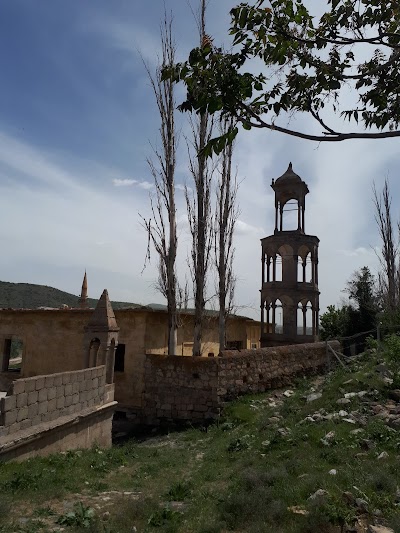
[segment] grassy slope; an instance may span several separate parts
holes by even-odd
[[[82,531],[85,523],[90,531],[103,533],[148,532],[216,533],[230,531],[251,533],[338,532],[342,523],[373,523],[377,508],[384,515],[380,519],[400,532],[400,512],[396,504],[400,435],[371,414],[370,401],[386,401],[388,389],[376,372],[377,356],[369,355],[345,369],[339,368],[325,378],[316,381],[300,380],[293,386],[294,394],[287,399],[280,391],[240,399],[228,405],[221,421],[205,430],[193,429],[129,443],[106,451],[98,450],[70,452],[19,464],[0,464],[0,532],[49,530],[59,516],[68,530]],[[339,417],[317,422],[303,420],[314,413],[336,413],[343,408],[364,419],[364,424],[352,424]],[[344,490],[368,502],[368,513],[362,513],[343,499]],[[335,402],[347,392],[355,392],[369,390],[368,396],[351,398],[351,404],[343,407]],[[317,506],[307,498],[320,488],[329,494]],[[321,398],[311,402],[304,399],[312,387],[323,393]],[[320,441],[330,432],[335,433],[326,446]],[[388,363],[395,372],[394,379],[399,382],[396,363]],[[376,460],[381,451],[388,452],[388,458]],[[370,442],[369,450],[365,446],[365,440]],[[82,502],[80,507],[72,507],[77,502]],[[95,510],[95,516],[91,518],[91,508]],[[334,468],[337,475],[328,474]],[[363,431],[351,433],[355,428]]]
[[[65,304],[71,307],[78,307],[79,297],[69,293],[47,286],[24,283],[12,283],[0,281],[0,308],[24,308],[33,309],[41,306],[58,308]],[[137,304],[122,302],[113,302],[114,309],[122,307],[137,306]],[[88,303],[90,307],[95,307],[97,300],[93,299],[88,299]]]

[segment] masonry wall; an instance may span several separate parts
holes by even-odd
[[[285,386],[291,382],[294,376],[323,372],[328,362],[325,342],[318,342],[257,349],[258,350],[243,350],[239,352],[231,351],[223,351],[223,357],[218,359],[218,396],[224,400],[232,398],[242,394],[262,392],[271,388],[277,388]],[[339,343],[335,340],[331,345],[339,349]]]
[[[163,419],[168,419],[192,421],[202,421],[215,418],[218,413],[219,404],[218,391],[218,361],[213,358],[196,358],[156,355],[147,355],[145,365],[145,389],[143,397],[142,417],[147,424],[156,424]]]
[[[22,368],[20,376],[24,378],[60,372],[76,371],[82,369],[84,364],[84,329],[93,313],[93,309],[15,310],[1,309],[0,314],[0,369],[6,338],[19,337],[23,342]],[[126,407],[132,410],[141,410],[144,390],[146,353],[166,354],[167,348],[167,315],[165,311],[154,311],[144,308],[115,310],[116,321],[120,329],[119,336],[119,344],[125,344],[124,372],[115,372],[115,398],[121,408]],[[259,332],[259,324],[244,317],[234,317],[227,322],[227,340],[232,341],[241,341],[243,347],[250,347],[251,343],[258,342]],[[177,355],[191,356],[193,344],[193,315],[189,313],[180,316],[181,326],[178,331]],[[219,354],[218,338],[218,318],[210,315],[205,322],[202,347],[205,357],[210,353]]]
[[[2,357],[6,338],[19,337],[23,342],[21,377],[26,377],[51,374],[51,373],[78,370],[82,368],[84,359],[83,334],[84,327],[89,320],[93,310],[0,310],[0,364]]]
[[[76,414],[103,404],[110,400],[106,383],[106,374],[105,365],[95,368],[20,379],[13,382],[12,386],[5,397],[0,400],[0,438],[43,424],[48,423],[65,416]]]
[[[147,355],[145,363],[145,390],[143,396],[143,416],[146,423],[158,423],[162,420],[205,421],[215,418],[224,402],[242,394],[262,392],[271,388],[289,384],[295,376],[311,374],[324,371],[329,363],[325,342],[241,351],[225,351],[219,358],[193,358]],[[339,342],[330,343],[334,349],[339,349]]]

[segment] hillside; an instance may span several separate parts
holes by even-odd
[[[219,421],[208,427],[157,435],[153,432],[138,439],[132,438],[108,450],[73,451],[19,463],[0,464],[0,533],[44,531],[90,531],[97,533],[165,532],[170,533],[362,533],[400,533],[399,449],[400,405],[399,338],[393,335],[382,354],[372,350],[323,376],[297,380],[289,388],[241,398],[227,405]]]
[[[79,297],[69,293],[47,286],[25,283],[13,283],[0,281],[0,308],[16,308],[14,309],[25,308],[32,309],[40,307],[51,307],[58,308],[63,306],[64,304],[70,307],[79,307]],[[111,302],[114,309],[125,307],[138,307],[138,304],[123,302]],[[98,300],[89,298],[88,303],[89,307],[95,307]]]

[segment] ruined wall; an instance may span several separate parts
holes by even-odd
[[[6,397],[0,399],[0,460],[23,459],[38,455],[42,455],[79,448],[87,448],[97,445],[104,447],[111,447],[111,430],[113,413],[116,403],[114,399],[114,384],[106,384],[106,366],[98,367],[82,370],[28,378],[14,381]]]
[[[290,383],[294,376],[320,372],[324,370],[328,362],[325,342],[291,345],[267,348],[260,348],[256,350],[244,350],[239,352],[231,351],[223,351],[223,357],[218,359],[218,393],[221,398],[226,399],[232,398],[242,394],[262,392],[268,389],[281,387]],[[335,340],[331,345],[339,349],[339,343]]]
[[[82,369],[85,361],[84,346],[84,329],[93,313],[93,309],[7,310],[2,309],[0,313],[0,366],[6,339],[15,336],[23,340],[23,349],[21,378]],[[166,354],[167,350],[167,315],[165,311],[154,311],[144,308],[115,310],[116,321],[120,329],[119,336],[119,344],[125,345],[124,370],[115,372],[115,397],[121,408],[125,406],[133,410],[142,408],[142,399],[144,390],[146,353]],[[252,343],[259,341],[259,324],[244,317],[234,317],[227,322],[227,341],[242,341],[242,346],[250,348]],[[194,318],[192,313],[180,315],[181,326],[178,331],[177,355],[192,356]],[[205,357],[210,353],[219,354],[218,338],[218,316],[208,316],[205,321],[202,347]]]
[[[143,312],[126,310],[115,311],[117,323],[120,329],[118,343],[125,345],[124,372],[114,372],[115,392],[115,398],[122,406],[127,404],[135,408],[140,407],[143,390],[144,380],[144,364],[146,349],[146,334],[147,312]]]
[[[193,358],[147,355],[145,365],[145,390],[143,396],[143,415],[145,423],[156,423],[163,419],[176,420],[205,421],[216,417],[223,402],[242,394],[261,392],[272,388],[289,384],[294,376],[311,374],[324,371],[328,363],[326,343],[321,342],[308,344],[254,350],[232,351],[223,351],[223,357],[213,358]],[[330,344],[335,348],[340,348],[336,341]]]
[[[83,368],[83,329],[94,310],[63,310],[0,310],[0,360],[2,357],[6,338],[19,337],[23,342],[22,365],[21,376],[25,377],[77,370]]]
[[[214,418],[218,415],[219,404],[218,393],[218,361],[214,358],[197,358],[155,355],[147,355],[145,365],[145,391],[143,397],[143,417],[145,422],[149,424],[156,424],[159,419],[169,419],[193,421],[201,421]]]
[[[61,417],[76,414],[104,403],[108,398],[106,388],[106,373],[105,366],[82,370],[21,379],[14,381],[6,396],[0,400],[0,437],[5,437],[41,424],[51,422]]]

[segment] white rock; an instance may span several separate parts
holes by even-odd
[[[385,451],[383,451],[377,458],[378,460],[387,459],[389,456],[389,454]]]
[[[343,410],[340,410],[339,413],[338,413],[340,417],[344,417],[348,416],[348,412]]]
[[[361,428],[357,428],[357,429],[352,430],[351,429],[350,434],[354,435],[364,432],[365,430]]]
[[[328,492],[322,489],[319,489],[309,497],[308,500],[314,500],[321,499],[328,495]]]
[[[350,399],[346,398],[342,398],[338,399],[336,403],[340,405],[343,405],[351,403]]]
[[[368,528],[368,533],[395,533],[393,529],[380,525],[369,525]]]
[[[287,390],[283,392],[283,395],[286,397],[291,397],[294,393],[295,392],[291,390]]]
[[[330,475],[335,475],[337,474],[337,470],[335,469],[331,469],[329,472]]]
[[[322,397],[322,393],[314,393],[307,396],[307,402],[311,402],[316,400]]]

